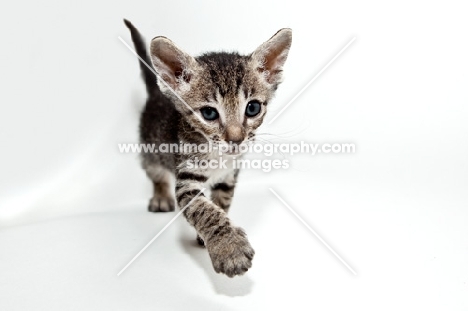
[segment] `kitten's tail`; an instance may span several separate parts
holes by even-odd
[[[157,78],[155,74],[152,70],[151,64],[152,64],[147,52],[144,40],[137,29],[133,25],[130,21],[124,19],[125,26],[127,26],[131,33],[132,40],[134,44],[136,52],[140,58],[140,67],[142,72],[142,76],[145,82],[147,91],[149,96],[154,95],[159,89],[157,82]]]

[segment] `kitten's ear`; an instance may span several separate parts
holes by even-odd
[[[180,90],[189,83],[197,63],[194,58],[177,47],[172,41],[165,37],[160,36],[153,39],[150,46],[151,59],[156,71],[165,82],[174,90]]]
[[[254,65],[259,72],[262,72],[267,82],[271,84],[276,84],[281,82],[281,74],[283,66],[287,58],[289,50],[291,46],[292,38],[292,30],[289,28],[283,28],[267,41],[260,46],[253,52],[252,57],[254,61]]]

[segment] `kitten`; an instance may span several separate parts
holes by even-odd
[[[196,197],[184,211],[184,216],[197,231],[199,243],[207,248],[215,271],[231,277],[245,273],[251,266],[254,252],[243,229],[233,225],[227,215],[232,199],[239,170],[232,167],[232,160],[241,156],[234,147],[254,139],[256,129],[261,125],[267,110],[267,105],[272,98],[281,80],[282,70],[291,45],[292,33],[290,29],[281,29],[252,53],[244,56],[237,53],[213,52],[193,57],[184,52],[170,40],[160,35],[151,41],[149,56],[144,41],[137,30],[128,20],[123,21],[130,30],[137,54],[141,57],[140,64],[148,95],[148,99],[140,120],[140,143],[160,145],[185,143],[196,144],[212,143],[216,146],[230,144],[228,152],[222,155],[230,164],[228,168],[208,169],[196,168],[187,164],[195,157],[208,160],[219,157],[217,153],[142,153],[142,165],[154,185],[154,194],[147,209],[152,212],[172,212],[177,204],[181,209]],[[211,201],[202,193],[197,196],[205,185],[211,186]],[[153,66],[159,79],[141,60]],[[175,197],[170,183],[175,175]]]

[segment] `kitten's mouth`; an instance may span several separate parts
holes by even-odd
[[[224,155],[235,156],[240,155],[246,152],[247,146],[244,146],[244,144],[238,144],[240,145],[232,144],[225,144],[223,145],[219,145],[219,151]]]

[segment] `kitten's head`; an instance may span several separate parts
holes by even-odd
[[[151,43],[151,56],[153,64],[160,77],[158,82],[162,92],[172,99],[184,119],[198,132],[211,142],[239,144],[253,138],[256,130],[261,124],[265,115],[268,103],[273,97],[278,85],[281,81],[282,69],[287,57],[291,45],[292,35],[291,29],[282,29],[248,56],[243,56],[236,53],[208,53],[197,57],[193,57],[184,52],[171,41],[164,37],[155,37]]]

